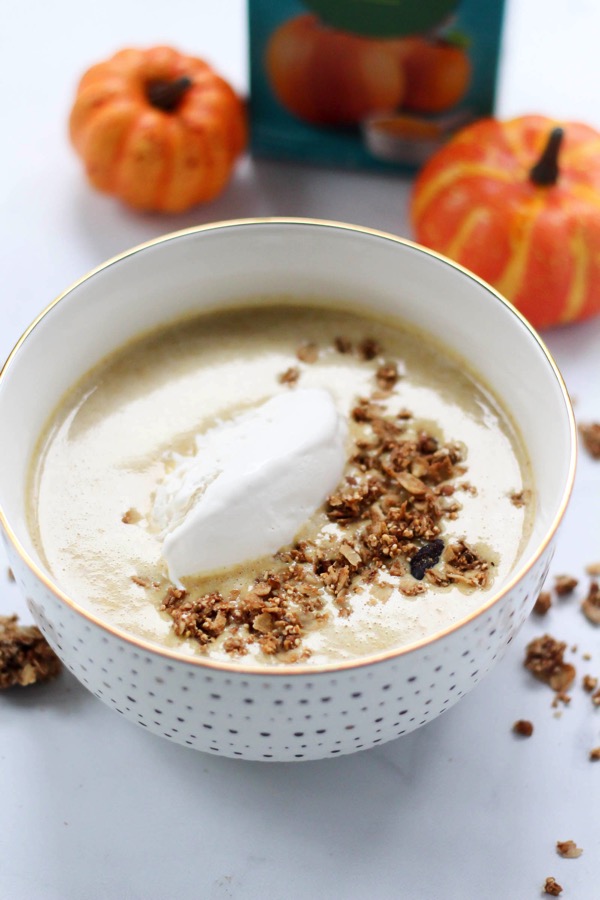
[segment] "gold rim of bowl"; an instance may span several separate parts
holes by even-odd
[[[493,607],[533,568],[553,538],[566,510],[574,483],[577,454],[576,428],[574,415],[567,389],[561,374],[545,343],[523,315],[504,297],[489,284],[459,264],[410,240],[377,229],[329,220],[289,217],[258,217],[228,220],[196,226],[169,233],[147,241],[111,258],[79,279],[53,300],[33,321],[16,343],[0,371],[0,387],[13,360],[30,334],[57,304],[82,284],[103,270],[146,249],[186,235],[235,227],[271,224],[296,225],[330,228],[365,234],[403,245],[439,260],[475,281],[516,316],[541,348],[556,378],[561,391],[569,424],[571,447],[568,475],[558,511],[546,535],[527,564],[517,569],[510,579],[482,605],[471,613],[444,629],[414,642],[354,659],[315,665],[305,663],[244,666],[242,662],[236,663],[186,655],[135,636],[111,625],[81,606],[54,584],[24,549],[9,523],[0,503],[0,524],[20,558],[43,585],[61,601],[89,622],[139,650],[160,656],[168,660],[191,665],[204,669],[221,671],[242,676],[268,676],[313,675],[360,668],[394,659],[431,645],[464,627]]]

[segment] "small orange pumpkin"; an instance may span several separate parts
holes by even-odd
[[[404,77],[395,52],[388,42],[356,35],[325,26],[312,14],[298,16],[283,23],[270,37],[266,52],[266,68],[270,83],[277,98],[289,112],[312,124],[333,125],[356,124],[371,113],[390,111],[400,105],[404,91]]]
[[[124,49],[108,60],[91,67],[81,79],[70,118],[70,134],[73,145],[85,164],[89,181],[99,190],[116,196],[137,209],[178,212],[216,197],[228,183],[236,159],[245,147],[247,136],[244,107],[231,87],[204,61],[163,46],[146,49]]]
[[[411,217],[417,241],[452,258],[486,280],[511,301],[538,329],[600,314],[600,133],[581,123],[560,124],[545,117],[531,115],[503,122],[486,118],[462,130],[429,160],[416,179],[411,200]]]

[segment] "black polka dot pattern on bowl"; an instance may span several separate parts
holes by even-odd
[[[220,670],[161,655],[120,638],[98,626],[62,602],[12,553],[11,564],[39,627],[69,669],[93,694],[121,715],[150,732],[197,750],[237,758],[268,761],[303,760],[331,757],[367,749],[413,731],[447,711],[483,677],[500,658],[529,613],[553,552],[552,543],[522,580],[499,601],[452,632],[408,652],[374,663],[324,672],[308,671],[290,676],[282,673],[262,674]]]

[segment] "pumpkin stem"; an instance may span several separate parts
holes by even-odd
[[[530,181],[539,186],[551,186],[556,184],[559,175],[558,160],[559,151],[564,135],[564,130],[559,127],[555,127],[550,133],[544,149],[538,161],[531,169],[529,175]]]
[[[150,82],[147,86],[147,98],[152,105],[161,110],[167,112],[171,112],[175,111],[180,101],[189,88],[192,86],[192,80],[185,76],[172,81],[158,80]]]

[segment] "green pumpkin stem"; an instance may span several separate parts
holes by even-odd
[[[158,80],[150,82],[147,86],[147,96],[150,103],[155,107],[165,112],[174,112],[177,108],[181,99],[187,91],[192,85],[192,80],[185,76],[172,81]]]
[[[550,133],[544,149],[538,161],[531,169],[529,174],[529,178],[531,182],[538,186],[551,186],[556,184],[559,176],[558,157],[564,134],[564,130],[559,127],[555,127]]]

